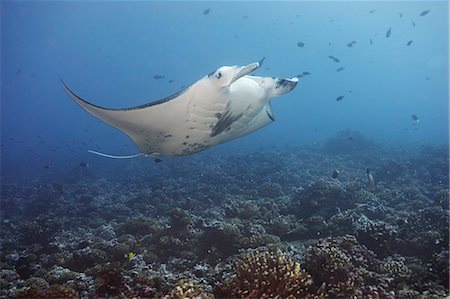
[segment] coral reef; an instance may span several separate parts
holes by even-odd
[[[415,152],[375,151],[371,142],[358,137],[355,132],[348,132],[324,146],[318,145],[266,149],[256,152],[198,156],[155,164],[129,163],[126,171],[111,171],[115,166],[108,164],[91,171],[97,174],[89,177],[34,178],[29,182],[1,183],[0,298],[52,298],[56,296],[67,298],[214,298],[236,297],[241,298],[336,298],[441,298],[449,295],[449,218],[448,153],[438,148]],[[367,186],[366,170],[370,166],[377,185]],[[333,179],[332,172],[339,169],[339,176]]]
[[[66,285],[60,285],[56,284],[49,287],[45,290],[42,290],[38,287],[34,285],[23,290],[21,290],[16,294],[14,298],[19,299],[29,299],[33,298],[40,299],[55,299],[59,298],[70,299],[75,299],[79,298],[79,294],[75,290],[70,287]]]
[[[274,253],[266,251],[257,251],[244,254],[235,262],[235,274],[219,288],[215,296],[222,298],[306,298],[309,292],[309,288],[312,284],[312,280],[310,275],[300,268],[300,264],[279,251]]]
[[[193,280],[181,279],[176,285],[172,291],[171,290],[170,296],[166,296],[163,298],[172,299],[214,299],[214,295],[204,292],[203,288],[199,285]]]
[[[314,281],[316,289],[318,293],[330,298],[360,296],[364,294],[362,288],[366,276],[370,273],[371,269],[369,267],[374,258],[373,253],[358,244],[356,238],[350,235],[345,236],[337,239],[328,238],[317,243],[309,247],[306,253],[305,259],[302,265],[304,269],[310,273]]]

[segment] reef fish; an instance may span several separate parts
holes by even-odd
[[[386,33],[385,35],[387,39],[388,38],[391,36],[391,28],[389,28]]]
[[[63,86],[69,97],[89,113],[110,125],[124,132],[134,141],[140,152],[136,155],[126,156],[115,156],[91,151],[89,152],[111,158],[130,158],[141,155],[153,157],[160,156],[183,156],[192,154],[231,140],[236,139],[253,132],[273,122],[275,118],[271,106],[271,99],[289,92],[295,88],[299,80],[297,77],[289,78],[249,76],[260,67],[264,59],[260,61],[243,66],[222,66],[186,88],[166,98],[139,106],[121,109],[110,109],[91,104],[77,95],[62,81]]]
[[[348,43],[347,46],[348,47],[353,47],[354,45],[355,43],[356,45],[356,41],[352,41]]]
[[[159,80],[165,78],[165,76],[163,75],[159,75],[157,74],[152,77],[156,80]]]
[[[338,58],[331,55],[327,57],[331,58],[330,59],[337,63],[341,62],[340,61]]]
[[[330,176],[334,179],[337,179],[339,175],[339,171],[338,170],[334,170],[332,173],[332,176]]]
[[[420,15],[420,16],[424,16],[428,14],[431,10],[425,10],[421,12]]]

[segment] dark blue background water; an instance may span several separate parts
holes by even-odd
[[[415,148],[424,144],[448,144],[448,4],[444,2],[232,2],[20,2],[4,1],[1,6],[2,41],[1,64],[1,133],[3,178],[16,174],[33,176],[45,172],[44,165],[61,170],[74,168],[81,161],[104,163],[102,158],[88,154],[87,150],[92,149],[114,154],[132,154],[138,151],[124,134],[89,115],[69,99],[62,89],[59,79],[63,79],[80,96],[101,106],[118,108],[141,104],[167,96],[194,82],[222,65],[245,65],[266,57],[265,64],[255,75],[291,77],[305,71],[312,73],[302,78],[294,91],[273,101],[276,122],[248,136],[200,154],[205,155],[231,151],[258,150],[270,145],[305,144],[325,141],[343,129],[359,131],[367,137],[385,145]],[[421,120],[416,125],[411,117],[415,113]],[[337,57],[342,61],[336,64],[328,55]],[[157,74],[166,76],[159,81],[152,78]],[[390,27],[392,34],[388,39],[385,34]],[[357,41],[353,47],[346,46],[350,41]],[[342,95],[346,98],[338,102],[335,97]],[[431,10],[424,16],[419,16],[423,10]],[[296,46],[299,41],[305,43],[303,48]],[[341,66],[346,68],[339,73],[335,70]]]

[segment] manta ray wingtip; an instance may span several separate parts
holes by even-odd
[[[265,59],[265,57],[261,58],[263,59],[260,59],[258,63],[259,67],[262,66],[263,63]]]

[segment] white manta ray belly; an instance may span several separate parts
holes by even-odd
[[[296,77],[290,79],[247,76],[262,64],[254,63],[246,66],[225,66],[206,76],[182,91],[159,101],[135,107],[122,109],[108,109],[94,105],[80,98],[63,83],[65,89],[69,96],[85,110],[96,117],[126,133],[135,143],[142,153],[153,156],[180,156],[192,154],[211,147],[218,144],[238,138],[261,128],[274,120],[270,104],[270,98],[289,92],[295,87],[298,81]]]

